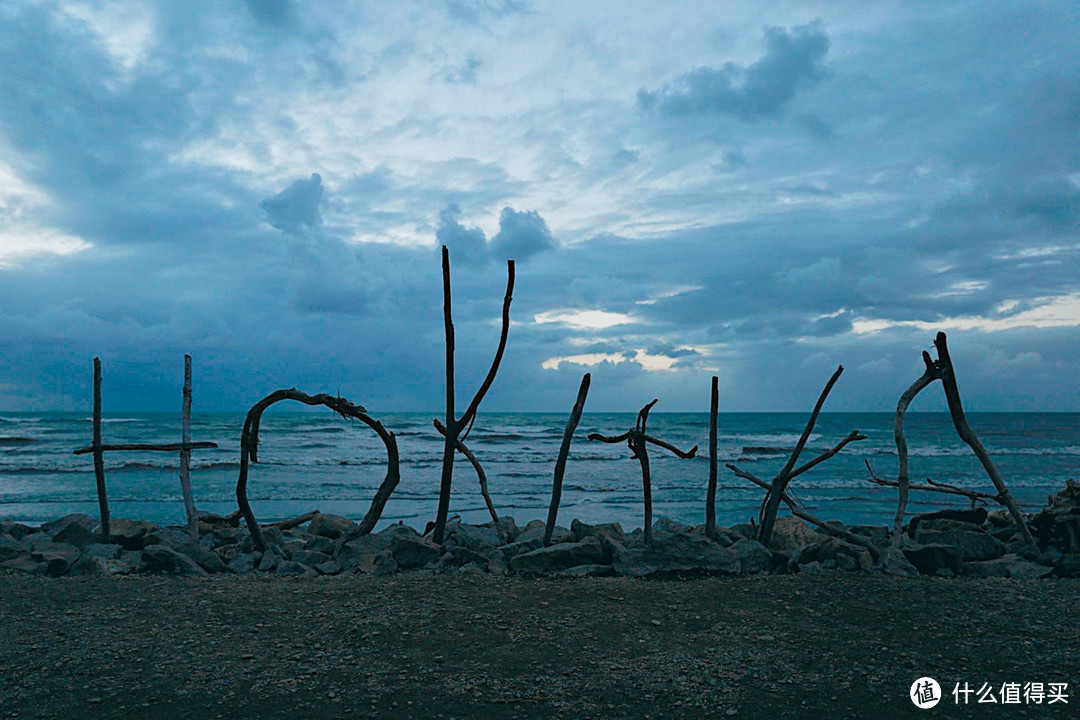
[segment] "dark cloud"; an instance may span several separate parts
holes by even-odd
[[[298,234],[316,227],[322,222],[319,207],[323,197],[322,177],[317,173],[313,173],[308,180],[296,180],[278,194],[261,202],[260,207],[266,212],[267,218],[272,226],[287,233]]]
[[[671,85],[656,91],[639,90],[638,104],[645,110],[657,108],[671,115],[729,114],[749,121],[781,115],[799,90],[813,86],[825,76],[824,59],[829,47],[829,39],[818,24],[795,26],[791,32],[783,28],[770,28],[765,31],[766,49],[763,57],[747,68],[728,62],[720,68],[699,68],[687,74]]]
[[[439,212],[439,221],[436,232],[436,238],[439,244],[447,246],[450,250],[453,261],[472,265],[484,263],[487,258],[487,244],[486,237],[482,229],[475,227],[467,228],[458,221],[462,212],[458,203],[451,203]]]
[[[518,212],[507,206],[501,211],[499,232],[492,238],[489,251],[492,256],[501,259],[514,259],[520,261],[525,261],[537,254],[555,248],[551,233],[543,218],[535,211]]]

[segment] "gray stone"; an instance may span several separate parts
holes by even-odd
[[[17,540],[11,536],[6,534],[0,534],[0,563],[20,556],[29,554],[31,547],[30,543]]]
[[[332,539],[336,539],[348,533],[356,528],[356,523],[349,519],[339,515],[329,514],[320,514],[311,520],[307,527],[307,532],[312,535],[316,535]]]
[[[143,549],[149,545],[163,545],[167,547],[174,548],[191,543],[191,538],[186,528],[182,528],[170,526],[168,527],[160,527],[148,533],[143,539],[144,544]]]
[[[850,531],[858,535],[868,538],[873,545],[880,550],[890,546],[891,542],[892,533],[889,528],[884,526],[864,525],[854,525],[849,527]]]
[[[170,547],[160,544],[153,544],[144,548],[142,552],[142,560],[148,572],[160,572],[173,575],[194,576],[204,576],[208,574],[196,561]]]
[[[1068,578],[1080,578],[1080,554],[1064,554],[1055,564],[1055,574],[1061,577]]]
[[[390,549],[399,568],[404,569],[418,568],[438,560],[441,551],[439,546],[424,538],[402,537],[396,537],[391,541]]]
[[[739,570],[741,574],[749,574],[767,571],[773,567],[773,554],[762,544],[754,540],[740,539],[727,548],[736,555],[739,560]]]
[[[113,559],[118,558],[122,549],[119,545],[98,543],[94,543],[89,545],[83,549],[83,555],[91,557],[97,557],[105,559]]]
[[[916,528],[916,534],[924,531],[935,532],[963,531],[964,532],[981,532],[985,524],[976,522],[944,518],[932,518],[919,523]]]
[[[241,544],[229,544],[217,547],[214,551],[226,565],[231,562],[241,554]]]
[[[275,574],[286,576],[295,576],[305,578],[310,578],[317,577],[318,573],[312,568],[297,561],[287,560],[280,563],[276,569]]]
[[[603,564],[586,564],[572,567],[560,571],[556,574],[563,577],[583,578],[588,577],[609,577],[615,575],[615,570],[611,565]]]
[[[500,576],[508,574],[509,568],[508,562],[500,551],[496,550],[491,553],[488,557],[487,564],[487,571],[492,574]]]
[[[452,549],[461,548],[484,554],[503,544],[500,540],[496,528],[489,526],[477,526],[454,522],[447,525],[443,546],[446,549]]]
[[[274,572],[282,560],[281,556],[271,550],[264,553],[258,564],[257,569],[261,572]]]
[[[577,543],[561,543],[537,549],[515,557],[510,562],[510,567],[513,571],[532,574],[551,573],[579,565],[592,564],[600,564],[604,559],[604,550],[600,541],[594,537],[588,537]]]
[[[53,543],[48,546],[32,552],[31,557],[35,560],[45,564],[45,573],[50,576],[57,577],[68,574],[81,555],[81,551],[75,546],[62,543]]]
[[[667,517],[661,517],[653,524],[653,531],[661,531],[671,533],[692,534],[694,529],[692,526],[679,522]]]
[[[725,575],[736,575],[740,569],[740,561],[735,552],[699,534],[678,534],[659,531],[654,533],[652,543],[647,545],[635,536],[627,545],[616,549],[613,559],[613,565],[617,574],[635,577],[657,577],[688,574]]]
[[[769,549],[781,552],[790,552],[802,546],[808,545],[822,540],[824,536],[812,529],[809,525],[799,518],[789,515],[777,517],[769,544]]]
[[[253,555],[248,553],[240,553],[234,559],[227,563],[226,567],[229,572],[236,574],[246,574],[252,572],[255,566],[255,560]]]
[[[921,544],[941,544],[954,546],[960,550],[964,561],[979,561],[990,560],[1000,557],[1005,554],[1005,544],[987,533],[978,531],[944,530],[924,530],[925,523],[918,526],[915,540]],[[975,527],[969,523],[968,527]]]
[[[69,525],[73,523],[81,525],[86,529],[92,532],[100,525],[99,521],[85,514],[79,513],[72,513],[56,520],[44,523],[40,527],[40,531],[52,536],[66,528]]]
[[[525,543],[537,541],[542,545],[546,524],[539,520],[528,523],[515,540],[516,543]],[[566,528],[556,525],[552,534],[551,543],[575,542],[574,535]]]
[[[57,542],[70,544],[82,549],[96,542],[97,537],[95,533],[78,522],[71,522],[58,531],[53,536],[53,540]]]
[[[392,553],[388,549],[379,551],[342,553],[337,560],[344,568],[360,574],[371,574],[377,576],[385,576],[394,574],[398,568],[397,563]]]
[[[35,574],[43,574],[45,570],[45,563],[34,559],[29,555],[23,555],[0,562],[0,568]]]
[[[199,544],[190,541],[182,545],[175,547],[176,551],[181,553],[192,559],[208,572],[215,573],[224,572],[226,568],[223,560],[213,551]]]
[[[268,545],[280,548],[284,547],[285,539],[282,532],[277,527],[266,527],[261,528],[264,539]],[[253,538],[249,533],[241,543],[241,550],[244,552],[253,552],[255,549]]]
[[[304,550],[323,553],[328,555],[332,555],[336,544],[334,540],[321,536],[310,536],[306,541],[304,545]]]
[[[889,547],[882,551],[877,563],[876,568],[879,572],[889,575],[900,577],[914,577],[919,574],[918,569],[911,563],[899,548]]]
[[[959,574],[963,572],[962,552],[952,545],[932,544],[925,545],[909,545],[903,549],[904,555],[918,570],[922,575],[934,575],[939,569],[946,568],[950,570],[955,574]]]
[[[32,550],[39,550],[46,549],[54,544],[52,537],[46,533],[41,532],[24,535],[23,542],[28,544]]]
[[[282,546],[284,552],[287,557],[292,558],[295,554],[306,551],[305,550],[306,543],[302,540],[288,538]]]
[[[314,568],[319,574],[326,575],[336,575],[342,572],[342,566],[332,558],[314,566]]]
[[[293,554],[291,559],[304,565],[314,568],[320,564],[333,559],[330,555],[318,552],[308,551],[304,550]]]
[[[866,552],[862,546],[854,545],[834,536],[822,536],[821,540],[812,544],[800,547],[791,553],[790,563],[799,566],[812,562],[820,562],[824,568],[837,567],[848,567],[855,570],[859,566],[861,553]],[[850,560],[840,560],[840,556],[847,556]]]
[[[3,519],[0,523],[0,534],[5,534],[9,535],[16,540],[20,540],[27,535],[37,531],[37,529],[23,524]]]
[[[77,564],[78,573],[82,575],[105,575],[110,576],[135,574],[141,570],[141,564],[133,563],[117,558],[84,555]]]
[[[458,573],[462,575],[479,575],[485,573],[485,568],[474,562],[473,563],[469,563],[459,568]]]
[[[117,519],[110,522],[110,542],[121,546],[127,550],[142,550],[146,545],[153,544],[147,536],[159,529],[158,525],[142,520],[135,520]]]
[[[208,536],[212,539],[215,548],[229,545],[240,544],[249,537],[248,530],[236,527],[215,528]]]
[[[502,546],[499,550],[507,562],[519,555],[530,552],[543,547],[542,538],[534,537],[525,541],[519,541],[506,545]]]
[[[578,543],[586,537],[608,538],[610,540],[620,543],[625,542],[626,536],[622,528],[620,523],[606,523],[594,525],[590,525],[575,519],[571,522],[570,532]]]
[[[1038,578],[1044,578],[1054,573],[1054,568],[1035,563],[1013,554],[1009,554],[993,560],[966,563],[963,568],[969,576],[978,577]]]

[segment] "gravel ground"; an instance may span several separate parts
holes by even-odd
[[[360,717],[511,718],[728,718],[1077,717],[1080,713],[1080,625],[1077,621],[1079,580],[911,579],[832,572],[807,575],[657,581],[599,578],[577,580],[407,574],[383,578],[357,576],[304,581],[254,577],[84,577],[51,579],[0,573],[0,717],[23,718],[356,718]],[[1068,682],[1069,705],[955,705],[951,688],[964,680],[977,688],[985,682]],[[945,696],[936,709],[918,710],[907,697],[912,681],[926,674],[939,680]]]

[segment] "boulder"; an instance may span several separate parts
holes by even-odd
[[[323,536],[310,536],[306,541],[304,545],[304,551],[320,552],[328,555],[332,555],[336,544],[334,540]]]
[[[39,550],[46,549],[55,544],[52,538],[49,534],[42,532],[38,532],[24,536],[23,542],[29,545],[32,550]]]
[[[135,520],[117,519],[110,522],[110,542],[119,545],[127,550],[142,550],[146,545],[153,544],[147,537],[160,528],[156,524],[141,520]]]
[[[215,549],[223,546],[239,544],[249,537],[248,530],[236,527],[223,527],[215,529],[207,535],[212,541]]]
[[[852,532],[858,535],[868,538],[873,545],[880,550],[890,546],[892,535],[890,528],[884,526],[862,525],[854,525],[847,528]]]
[[[182,545],[175,547],[176,551],[181,553],[193,560],[208,572],[216,573],[225,571],[225,562],[213,551],[199,544],[190,541]]]
[[[342,553],[337,559],[342,568],[358,573],[385,576],[394,574],[398,568],[397,563],[392,553],[388,550],[380,550],[378,551]]]
[[[70,544],[82,549],[94,544],[97,538],[96,533],[77,522],[71,522],[58,531],[52,536],[55,542]]]
[[[772,535],[769,544],[770,549],[782,552],[794,550],[802,546],[814,543],[821,540],[823,536],[814,530],[801,519],[793,516],[787,515],[776,518]]]
[[[23,555],[1,562],[0,563],[0,568],[35,574],[43,574],[45,571],[45,563],[34,559],[29,555]]]
[[[237,574],[246,574],[252,572],[255,566],[255,560],[253,555],[248,553],[240,553],[234,559],[227,563],[226,568],[230,573]]]
[[[957,510],[949,509],[916,515],[912,517],[908,525],[909,536],[914,537],[920,524],[928,521],[949,520],[958,521],[975,525],[981,525],[987,520],[988,514],[986,508],[978,508],[971,510]]]
[[[959,574],[963,572],[962,552],[952,545],[934,544],[920,545],[916,544],[907,546],[903,550],[905,556],[918,570],[923,575]]]
[[[519,541],[502,546],[499,550],[507,562],[511,561],[514,557],[543,547],[542,538],[533,537],[525,541]]]
[[[313,568],[298,562],[291,560],[287,560],[280,563],[276,568],[275,575],[292,576],[306,578],[318,577],[318,573]]]
[[[962,559],[967,562],[991,560],[1000,557],[1005,554],[1005,544],[986,532],[966,530],[947,530],[941,531],[924,529],[926,522],[918,527],[915,538],[919,544],[940,544],[954,546],[961,551]],[[969,523],[967,527],[975,527]]]
[[[0,534],[0,562],[4,562],[20,556],[29,554],[31,547],[29,543],[18,540],[7,534]]]
[[[261,529],[265,540],[268,545],[280,548],[284,547],[285,539],[283,534],[277,527],[263,527]],[[244,552],[253,552],[255,549],[253,536],[248,534],[241,543],[241,550]]]
[[[187,544],[191,542],[191,538],[186,528],[170,526],[168,527],[159,527],[147,533],[142,540],[144,544],[143,549],[149,545],[163,545],[167,547],[175,548]]]
[[[230,544],[217,547],[214,551],[222,561],[222,562],[226,564],[230,563],[241,554],[241,544]]]
[[[560,571],[556,574],[563,577],[583,578],[588,577],[609,577],[615,575],[615,570],[611,565],[601,564],[587,564],[571,567]]]
[[[699,534],[687,534],[658,531],[653,534],[652,543],[647,545],[636,537],[626,545],[618,547],[614,552],[613,565],[617,574],[634,577],[658,577],[678,575],[736,575],[740,569],[740,561],[735,552]]]
[[[284,559],[271,549],[265,552],[262,556],[256,568],[261,572],[274,572]]]
[[[40,527],[40,531],[52,536],[63,530],[69,525],[73,523],[81,525],[86,529],[92,532],[96,530],[100,524],[99,521],[85,514],[79,513],[73,513],[65,516],[56,520],[44,523]]]
[[[1054,573],[1054,568],[1036,563],[1013,554],[1008,554],[993,560],[965,563],[964,568],[967,574],[974,577],[1041,578],[1046,577]]]
[[[604,557],[604,550],[600,541],[594,537],[587,537],[580,542],[552,544],[548,547],[542,547],[514,557],[510,562],[510,568],[516,572],[535,574],[551,573],[580,565],[593,564],[602,564]]]
[[[818,542],[795,549],[791,554],[789,562],[793,569],[814,562],[820,563],[822,569],[828,569],[836,567],[849,570],[870,570],[873,564],[869,553],[864,547],[852,544],[834,536],[824,536]]]
[[[671,533],[692,534],[694,530],[693,526],[679,522],[667,517],[660,517],[653,525],[653,530]]]
[[[106,559],[113,559],[118,558],[122,549],[119,545],[97,543],[93,543],[83,549],[84,556],[95,557]]]
[[[61,543],[53,543],[32,552],[31,557],[35,560],[45,564],[44,572],[49,576],[56,577],[67,575],[79,559],[82,551],[72,545]]]
[[[331,514],[320,514],[311,520],[307,527],[307,532],[312,535],[322,536],[331,539],[336,539],[350,532],[356,528],[356,523],[349,519],[339,515]]]
[[[876,568],[878,571],[888,575],[900,577],[913,577],[918,576],[919,572],[917,568],[909,561],[903,551],[898,548],[888,547],[882,551],[877,563]]]
[[[319,574],[326,575],[336,575],[342,572],[342,568],[340,564],[333,559],[329,559],[313,567]]]
[[[516,543],[525,543],[537,541],[542,545],[544,535],[546,526],[544,522],[538,520],[534,520],[527,524],[523,530],[519,533],[515,540]],[[552,532],[551,544],[567,542],[575,542],[574,535],[566,528],[556,525]]]
[[[159,572],[173,575],[192,576],[204,576],[208,574],[198,563],[187,556],[167,546],[160,544],[152,544],[142,549],[142,560],[148,572]]]
[[[594,525],[590,525],[574,519],[571,524],[570,530],[576,542],[579,542],[586,537],[592,537],[605,538],[620,543],[625,543],[626,536],[619,522]]]
[[[110,576],[135,574],[141,570],[141,564],[129,562],[118,558],[85,555],[78,561],[76,566],[79,574],[84,575],[105,575]]]
[[[496,529],[491,526],[477,526],[455,522],[447,525],[443,546],[447,549],[461,548],[485,554],[492,549],[502,545]]]
[[[1060,577],[1069,578],[1080,578],[1080,554],[1065,554],[1055,564],[1055,574]]]
[[[6,534],[17,540],[21,540],[24,536],[37,531],[37,529],[23,524],[7,520],[0,520],[0,535]]]
[[[739,573],[744,574],[752,574],[770,570],[773,566],[773,555],[766,546],[755,540],[741,539],[729,546],[729,550],[734,552],[739,561]]]
[[[402,537],[396,537],[391,541],[390,550],[399,568],[406,569],[419,568],[431,562],[438,560],[441,551],[439,546],[424,538]]]
[[[332,560],[331,555],[318,552],[304,550],[293,554],[291,558],[294,561],[313,568],[324,562]]]

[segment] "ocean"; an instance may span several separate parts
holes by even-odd
[[[260,462],[251,469],[248,495],[261,522],[280,520],[313,509],[361,518],[384,475],[385,450],[370,428],[327,411],[289,412],[270,410],[264,415],[260,437]],[[71,512],[98,514],[92,456],[71,454],[75,448],[91,444],[92,423],[87,413],[9,413],[0,415],[0,517],[35,525]],[[791,491],[813,514],[851,524],[891,524],[897,490],[870,484],[864,462],[868,460],[879,477],[895,479],[897,472],[891,413],[822,413],[800,461],[804,463],[857,428],[869,437],[793,481]],[[567,415],[481,413],[467,442],[484,466],[496,510],[523,522],[546,517],[555,463]],[[1070,478],[1080,477],[1080,413],[971,413],[968,418],[1022,508],[1035,511]],[[628,530],[641,525],[643,512],[640,468],[625,446],[587,441],[588,432],[616,435],[633,426],[636,414],[585,414],[576,432],[565,476],[559,524],[567,526],[574,517],[589,523],[619,521]],[[755,517],[763,491],[733,475],[723,464],[731,461],[767,480],[782,468],[808,417],[805,413],[721,413],[718,420],[720,465],[716,520],[725,526]],[[708,417],[706,413],[657,413],[650,415],[648,433],[684,449],[699,445],[697,458],[681,459],[650,445],[655,518],[667,517],[685,523],[703,523],[708,469]],[[114,452],[104,456],[112,517],[181,525],[183,512],[176,453]],[[432,414],[411,413],[376,416],[399,438],[402,480],[385,509],[380,526],[399,521],[420,528],[435,516],[443,440],[432,427]],[[993,492],[993,488],[974,455],[957,437],[946,413],[909,413],[905,421],[913,482],[934,480]],[[197,507],[222,514],[234,511],[243,414],[195,414],[191,439],[217,442],[218,449],[193,452],[192,481]],[[106,415],[103,442],[180,442],[179,413]],[[473,468],[460,456],[455,465],[451,512],[469,523],[488,520]],[[969,504],[965,498],[913,491],[908,509],[914,513]]]

